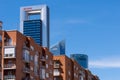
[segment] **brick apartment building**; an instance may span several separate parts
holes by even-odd
[[[71,59],[64,55],[59,55],[61,56],[53,56],[54,64],[54,73],[53,77],[54,75],[54,80],[99,80],[99,78],[91,73],[90,71],[85,69],[79,65],[76,61]]]
[[[86,80],[85,77],[86,79],[85,73],[85,69],[76,62],[78,61],[72,60],[72,62],[74,66],[73,67],[73,72],[74,70],[73,75],[74,79],[72,80]]]
[[[0,80],[53,80],[53,56],[49,51],[47,48],[44,48],[36,44],[32,38],[31,37],[27,37],[20,33],[21,32],[15,31],[2,31],[0,34],[1,38],[0,43],[0,75]]]
[[[98,76],[92,74],[90,70],[85,70],[86,76],[86,80],[99,80]]]
[[[34,41],[31,37],[27,37],[20,33],[21,32],[15,31],[1,31],[0,34],[0,80],[99,80],[99,78],[91,73],[90,71],[85,69],[79,65],[76,61],[71,59],[64,55],[57,56],[53,56],[52,53],[50,53],[48,49],[40,46],[34,42]]]
[[[54,63],[54,74],[53,72],[54,76],[54,80],[74,80],[72,74],[73,76],[72,72],[73,74],[72,66],[73,68],[72,63],[71,59],[70,59],[66,56],[61,56],[63,55],[59,56],[55,56],[53,57]]]

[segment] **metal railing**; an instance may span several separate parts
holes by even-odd
[[[23,61],[27,63],[30,63],[30,58],[25,58],[27,57],[23,56]]]
[[[4,45],[5,46],[13,46],[13,44],[9,42],[5,42]]]
[[[60,64],[54,64],[54,68],[60,68]]]
[[[9,80],[10,79],[15,80],[16,76],[15,78],[15,75],[5,75],[4,78],[4,80]]]
[[[30,69],[26,67],[24,67],[23,70],[23,72],[28,73],[30,73]]]
[[[4,64],[4,69],[16,69],[16,65],[14,64]]]
[[[45,56],[41,56],[40,59],[40,60],[45,61]]]
[[[4,54],[4,58],[15,58],[15,54]]]

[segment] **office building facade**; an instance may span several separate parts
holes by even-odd
[[[20,30],[25,36],[29,36],[33,38],[37,44],[39,44],[41,46],[48,47],[49,49],[49,8],[45,5],[39,5],[37,6],[31,6],[21,7],[20,10]]]
[[[71,53],[70,58],[76,60],[79,64],[80,65],[84,68],[88,68],[88,56],[84,54],[72,54]]]
[[[63,40],[54,45],[50,48],[51,53],[53,53],[53,55],[65,55],[65,40]]]

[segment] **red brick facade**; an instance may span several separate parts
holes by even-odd
[[[91,72],[88,71],[90,70],[87,70],[80,66],[76,61],[71,59],[64,55],[59,55],[61,56],[55,56],[53,57],[54,63],[54,73],[53,77],[54,75],[54,80],[99,80],[99,78],[91,73]],[[56,67],[57,66],[59,67]]]
[[[48,49],[44,47],[37,45],[31,37],[27,37],[20,33],[21,32],[15,31],[0,31],[0,38],[1,36],[0,45],[0,80],[99,80],[99,78],[91,73],[90,71],[85,69],[79,65],[76,61],[71,59],[64,55],[57,56],[53,56],[52,53],[50,53]]]
[[[19,32],[17,31],[3,31],[2,34],[2,41],[0,43],[1,47],[1,51],[2,49],[0,56],[1,54],[1,65],[2,65],[0,69],[1,75],[1,79],[4,80],[10,79],[11,80],[53,80],[53,63],[52,58],[53,60],[53,55],[51,54],[47,48],[44,48],[36,44],[32,38],[24,36]]]

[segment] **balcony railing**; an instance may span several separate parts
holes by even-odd
[[[23,61],[27,63],[30,63],[30,59],[28,58],[23,57]]]
[[[23,46],[23,50],[24,49],[30,50],[30,48],[26,46]]]
[[[5,75],[4,78],[4,80],[15,80],[15,75]]]
[[[13,46],[13,44],[9,42],[5,42],[4,45],[5,46]]]
[[[25,77],[21,79],[24,80],[33,80],[28,77]]]
[[[4,58],[16,58],[14,54],[4,54]]]
[[[23,72],[28,73],[30,73],[30,69],[26,67],[24,67],[23,70]]]
[[[54,64],[54,68],[60,68],[60,64]]]
[[[14,64],[4,64],[4,69],[16,69],[16,65]]]
[[[41,61],[45,61],[45,56],[41,56],[40,59]]]

